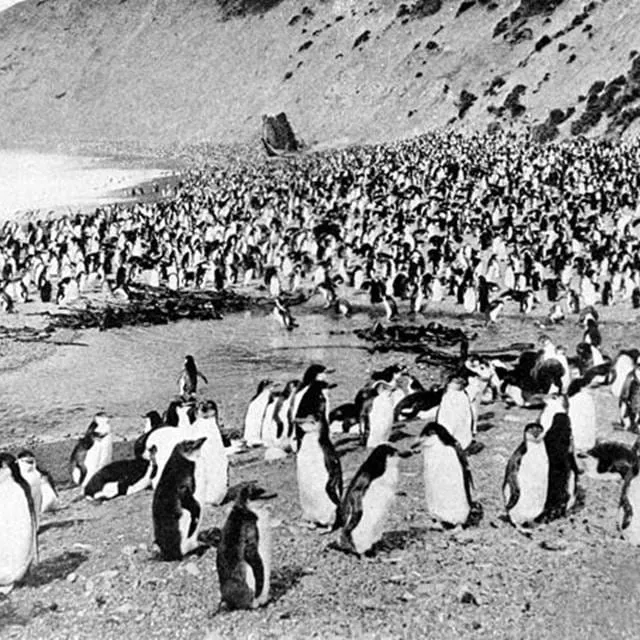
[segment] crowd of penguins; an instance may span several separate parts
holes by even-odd
[[[283,163],[235,163],[189,170],[164,201],[102,207],[91,214],[5,223],[0,231],[1,308],[10,312],[18,302],[70,303],[95,289],[126,300],[129,285],[139,281],[152,287],[224,289],[260,283],[274,299],[274,313],[287,330],[297,326],[281,295],[309,285],[337,315],[350,315],[354,296],[363,293],[393,321],[401,305],[414,317],[449,299],[495,323],[505,305],[513,300],[524,314],[541,304],[549,304],[548,323],[562,322],[567,314],[579,315],[583,336],[573,357],[545,335],[535,348],[522,352],[516,364],[470,356],[466,341],[445,385],[427,389],[406,369],[393,365],[372,374],[351,402],[330,408],[331,370],[316,363],[282,388],[262,380],[247,408],[242,444],[227,439],[220,428],[217,402],[198,398],[198,380],[203,377],[191,356],[186,357],[178,399],[162,414],[152,410],[130,460],[112,460],[113,437],[107,415],[97,414],[71,454],[70,475],[88,499],[109,499],[153,488],[152,516],[155,541],[163,558],[174,561],[213,541],[201,528],[203,508],[229,500],[229,455],[244,448],[263,447],[267,461],[294,455],[302,518],[339,533],[335,547],[359,556],[374,553],[398,489],[400,459],[419,454],[424,458],[425,511],[444,527],[474,526],[482,519],[482,507],[474,498],[469,458],[484,446],[476,437],[479,402],[502,400],[522,407],[544,401],[538,420],[525,426],[522,441],[507,463],[502,490],[507,518],[520,530],[564,516],[584,503],[578,456],[596,456],[599,471],[617,471],[623,478],[619,527],[627,540],[640,545],[640,488],[638,448],[595,441],[596,422],[593,387],[606,385],[619,402],[622,428],[640,431],[640,372],[638,352],[631,350],[610,358],[602,353],[597,307],[627,302],[640,307],[640,241],[636,235],[635,210],[640,189],[640,146],[580,140],[542,147],[526,143],[513,134],[463,136],[449,131],[394,144],[333,151]],[[241,487],[215,545],[222,602],[230,608],[253,608],[269,601],[272,527],[255,484]],[[38,519],[59,501],[53,483],[28,450],[17,455],[0,453],[0,512],[8,532],[0,546],[0,590],[7,593],[37,559]],[[346,436],[360,438],[369,456],[346,485],[334,441]],[[417,419],[425,425],[415,443],[402,450],[391,443],[396,424]]]
[[[588,307],[582,315],[584,332],[581,344],[592,351],[589,363],[578,357],[569,358],[543,335],[538,348],[522,352],[515,365],[468,355],[464,343],[458,363],[444,386],[427,389],[403,366],[393,364],[373,373],[351,401],[330,409],[331,370],[322,364],[310,364],[300,379],[289,381],[278,391],[269,379],[261,381],[246,410],[243,438],[232,440],[222,434],[217,403],[198,398],[198,379],[208,382],[191,356],[186,356],[180,382],[180,398],[171,402],[163,417],[156,410],[146,414],[144,431],[133,444],[134,458],[113,461],[113,436],[107,415],[97,414],[70,454],[70,477],[88,500],[107,500],[152,488],[152,524],[159,555],[166,560],[177,560],[206,546],[217,546],[216,562],[222,603],[230,609],[256,608],[269,601],[272,531],[270,510],[261,503],[266,490],[251,482],[229,488],[229,455],[262,447],[266,461],[294,455],[301,517],[316,528],[340,533],[331,547],[358,556],[375,556],[399,488],[401,458],[422,454],[425,512],[442,529],[476,526],[483,517],[482,505],[473,499],[473,481],[468,457],[485,448],[476,438],[479,404],[499,400],[526,406],[538,399],[544,403],[537,420],[526,425],[521,442],[506,464],[502,489],[507,520],[527,536],[533,527],[561,518],[583,506],[585,498],[577,456],[597,458],[597,472],[617,472],[624,478],[619,507],[618,527],[629,542],[640,546],[640,438],[632,448],[615,442],[597,442],[593,387],[604,386],[619,400],[621,429],[640,434],[640,351],[621,351],[614,360],[602,355],[597,310]],[[0,549],[0,589],[7,594],[37,560],[38,522],[44,512],[57,509],[59,499],[51,477],[39,467],[32,453],[26,450],[16,456],[0,453],[0,508],[7,531]],[[335,441],[344,437],[359,439],[368,456],[346,485]],[[222,530],[202,530],[204,506],[220,506],[231,498],[234,502]],[[417,418],[421,433],[401,450],[392,444],[394,429]]]

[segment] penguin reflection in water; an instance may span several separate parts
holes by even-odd
[[[450,528],[458,526],[474,526],[480,522],[483,513],[481,504],[472,500],[471,491],[473,484],[467,458],[458,441],[440,424],[433,422],[426,425],[419,438],[423,448],[425,493],[427,512],[445,527]]]
[[[400,453],[391,445],[384,443],[375,448],[354,476],[341,503],[334,529],[342,528],[339,549],[359,555],[374,555],[375,547],[382,537],[384,524],[396,496],[399,479],[399,458],[408,456],[408,453]]]
[[[196,467],[202,446],[207,438],[202,437],[196,440],[185,440],[176,445],[165,466],[153,497],[152,510],[155,539],[165,560],[179,560],[185,555],[193,551],[199,546],[198,537],[203,507],[202,488],[196,486]]]
[[[0,453],[0,517],[3,523],[2,542],[0,546],[0,594],[6,595],[12,590],[14,583],[22,579],[26,574],[33,562],[37,562],[37,517],[31,490],[29,484],[22,476],[16,459],[9,453]]]
[[[221,602],[229,609],[254,609],[267,603],[269,598],[271,565],[271,526],[268,508],[264,507],[259,508],[248,501],[252,487],[248,485],[242,488],[221,532],[221,538],[217,550],[216,563],[220,586]]]

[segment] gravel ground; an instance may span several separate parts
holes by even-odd
[[[76,499],[78,491],[64,484],[61,493],[64,508],[44,518],[40,531],[40,561],[28,578],[0,603],[0,636],[4,638],[408,638],[637,638],[640,621],[640,556],[638,550],[620,539],[615,522],[621,482],[615,476],[595,476],[587,459],[580,462],[588,468],[582,479],[587,492],[586,507],[571,517],[537,528],[528,538],[503,521],[504,507],[500,490],[506,462],[521,439],[523,426],[537,416],[536,410],[506,409],[501,402],[482,406],[479,424],[485,449],[470,459],[478,499],[484,506],[484,518],[478,528],[449,532],[440,531],[425,515],[421,455],[402,460],[400,491],[387,524],[382,549],[373,559],[358,559],[327,548],[335,536],[310,529],[301,522],[293,457],[267,464],[255,453],[238,456],[232,461],[231,485],[253,479],[278,496],[270,501],[274,530],[272,598],[267,607],[252,612],[218,612],[219,595],[214,548],[179,562],[160,562],[152,546],[151,491],[101,504]],[[516,341],[534,341],[541,331],[533,317],[523,321],[516,316],[504,319],[499,327],[486,329],[474,318],[460,318],[456,325],[481,332],[473,347],[501,346]],[[631,311],[603,311],[604,352],[613,356],[620,347],[640,344]],[[68,441],[36,446],[36,454],[61,482],[66,480],[65,465],[74,442]],[[630,439],[612,429],[616,405],[605,387],[595,390],[601,438]],[[366,455],[347,438],[339,442],[346,485]],[[548,333],[573,353],[582,331],[572,320]],[[222,527],[230,506],[206,509],[203,528]],[[397,447],[408,447],[422,425],[416,421],[397,433]],[[115,457],[129,456],[132,442],[118,442]],[[386,360],[411,362],[411,357],[388,354]]]

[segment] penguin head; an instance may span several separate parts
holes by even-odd
[[[330,372],[324,365],[318,364],[311,364],[306,370],[303,376],[302,386],[307,386],[312,382],[316,380],[321,380],[326,379],[326,374]]]
[[[146,413],[143,417],[145,420],[145,424],[144,433],[147,433],[162,426],[163,422],[160,415],[157,411],[153,410]]]
[[[12,454],[4,452],[0,453],[0,483],[1,483],[11,478],[16,479],[16,474],[20,475],[19,467],[18,469],[16,459]]]
[[[181,455],[187,459],[194,460],[200,456],[201,448],[204,443],[207,439],[205,436],[196,440],[189,440],[183,441],[177,445],[175,449]]]
[[[419,442],[423,448],[430,448],[438,444],[443,444],[455,447],[457,442],[455,439],[444,426],[436,422],[431,422],[424,427],[419,437]]]
[[[259,382],[259,383],[257,388],[256,397],[261,394],[264,390],[271,388],[274,384],[272,380],[268,379],[264,379]]]
[[[99,438],[103,437],[107,435],[111,432],[111,429],[108,416],[103,412],[98,412],[95,416],[89,428],[94,436]]]
[[[31,451],[27,450],[23,450],[18,453],[17,458],[18,463],[20,467],[22,473],[32,473],[37,471],[37,466],[36,459],[34,455]]]
[[[301,418],[296,418],[295,422],[297,427],[304,433],[310,433],[319,432],[322,428],[322,424],[320,420],[313,416],[308,415]]]
[[[204,400],[200,402],[197,408],[197,414],[199,418],[204,419],[213,419],[217,421],[218,417],[218,407],[215,401],[211,400]]]
[[[538,423],[533,422],[526,425],[524,431],[524,437],[525,441],[530,442],[539,443],[543,441],[544,430],[542,426]]]
[[[300,380],[295,379],[287,382],[285,385],[282,393],[284,398],[288,398],[297,391],[300,386]]]

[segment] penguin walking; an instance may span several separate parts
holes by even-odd
[[[178,560],[198,547],[198,535],[201,524],[202,509],[203,505],[201,496],[202,488],[196,485],[196,467],[201,448],[207,438],[202,438],[195,440],[185,440],[176,445],[163,471],[153,496],[152,512],[155,540],[165,560]]]
[[[271,528],[269,510],[265,507],[259,508],[248,502],[251,486],[245,486],[241,490],[235,503],[228,516],[221,533],[221,538],[217,549],[216,562],[222,602],[229,609],[254,609],[267,603],[269,599],[271,567]]]
[[[542,426],[537,423],[530,423],[525,427],[523,440],[512,455],[507,464],[503,485],[503,492],[507,514],[511,522],[517,527],[533,523],[543,512],[547,497],[549,474],[549,462],[544,441]]]
[[[255,394],[249,403],[245,416],[243,438],[249,447],[262,445],[262,427],[266,410],[272,396],[273,382],[268,379],[260,380]]]
[[[208,384],[208,380],[198,369],[192,355],[185,355],[184,367],[182,372],[178,379],[179,393],[182,398],[188,400],[197,394],[198,378],[201,378],[205,384]]]
[[[274,305],[273,316],[278,320],[282,327],[289,331],[291,331],[299,326],[290,311],[282,302],[279,298],[275,298]]]
[[[33,500],[29,484],[22,476],[16,459],[9,453],[0,453],[0,515],[3,530],[0,548],[0,594],[6,595],[11,591],[15,583],[23,578],[33,563],[37,561],[38,552],[37,541],[37,519]]]
[[[482,517],[482,509],[480,504],[472,500],[471,491],[473,484],[467,458],[458,442],[445,427],[432,421],[425,426],[420,436],[423,452],[425,495],[427,511],[432,517],[448,527],[454,527],[460,525],[476,525]]]
[[[357,555],[370,555],[382,536],[386,518],[393,505],[396,496],[399,479],[399,453],[393,446],[385,443],[376,446],[354,476],[341,502],[334,529],[341,528],[340,547]]]
[[[304,519],[323,527],[329,527],[334,524],[343,488],[340,460],[330,439],[328,425],[323,415],[317,416],[310,415],[297,419],[297,428],[300,433],[298,437],[299,442],[296,458],[296,472],[300,502]]]
[[[97,471],[86,484],[84,488],[84,495],[88,498],[96,500],[108,500],[120,496],[132,495],[143,490],[151,487],[152,479],[157,471],[157,466],[152,456],[151,460],[135,458],[114,461]]]
[[[111,462],[113,455],[113,438],[108,418],[104,413],[100,412],[94,418],[83,437],[79,439],[71,454],[70,463],[70,471],[73,482],[83,488],[97,471]]]
[[[638,452],[640,445],[640,438],[636,442],[631,452],[633,460],[624,478],[619,504],[618,517],[618,526],[624,539],[635,546],[640,546],[640,476],[639,478],[640,464],[638,458]]]
[[[578,482],[579,469],[575,458],[569,416],[565,413],[557,413],[553,418],[551,427],[544,436],[544,441],[549,463],[548,490],[543,514],[538,518],[539,521],[548,522],[564,516],[579,505],[582,495]]]

